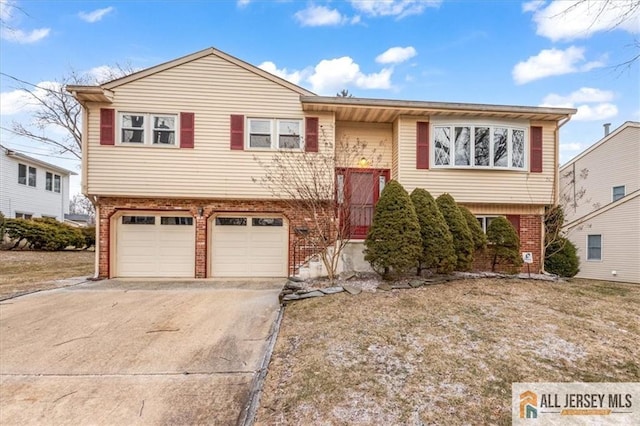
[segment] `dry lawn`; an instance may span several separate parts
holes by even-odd
[[[91,251],[68,251],[54,252],[32,251],[0,251],[0,299],[15,295],[43,289],[55,288],[59,285],[52,281],[66,278],[92,275],[94,271],[94,259],[95,253]]]
[[[300,301],[287,306],[267,377],[256,424],[378,424],[393,425],[448,424],[511,424],[511,383],[516,382],[597,381],[640,381],[640,286],[583,280],[560,283],[510,279],[481,279],[460,281],[409,290],[369,293],[352,296],[344,293],[328,297]]]

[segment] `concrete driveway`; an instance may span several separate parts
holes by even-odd
[[[5,301],[0,304],[0,424],[235,424],[246,409],[253,380],[261,366],[271,332],[279,311],[278,294],[285,281],[220,283],[208,281],[190,282],[155,282],[110,280],[32,294]]]

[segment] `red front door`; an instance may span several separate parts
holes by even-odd
[[[353,239],[365,239],[372,221],[374,208],[384,187],[390,176],[390,171],[386,169],[340,169],[336,170],[337,182],[337,201],[340,207],[340,219],[347,229],[347,235]]]

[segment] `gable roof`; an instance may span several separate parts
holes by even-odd
[[[13,150],[2,145],[0,145],[0,149],[5,152],[4,153],[7,157],[16,159],[21,160],[35,164],[47,169],[66,175],[77,175],[77,173],[66,169],[29,156]]]
[[[634,199],[640,196],[640,189],[635,191],[613,202],[609,203],[604,206],[585,215],[563,226],[564,229],[570,229],[574,228],[579,225],[612,209],[618,206]]]
[[[577,155],[566,163],[560,167],[560,171],[564,169],[576,162],[612,139],[627,128],[634,127],[640,128],[640,122],[631,121],[627,121],[604,137]]]
[[[216,56],[237,66],[273,82],[297,93],[303,96],[316,96],[313,92],[307,90],[284,79],[267,72],[257,67],[219,50],[212,47],[142,70],[97,86],[71,85],[67,86],[67,91],[71,92],[79,101],[84,101],[111,102],[112,98],[112,90],[120,86],[181,65],[211,55]]]

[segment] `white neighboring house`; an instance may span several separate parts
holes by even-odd
[[[561,167],[560,172],[561,195],[570,198],[584,190],[584,195],[577,205],[568,204],[565,208],[565,230],[570,240],[576,245],[580,259],[580,271],[577,276],[583,278],[640,283],[640,123],[628,121],[610,133],[605,124],[605,136],[599,141]]]
[[[0,211],[8,218],[22,218],[49,217],[64,222],[64,215],[69,213],[69,176],[76,173],[20,153],[0,145]]]

